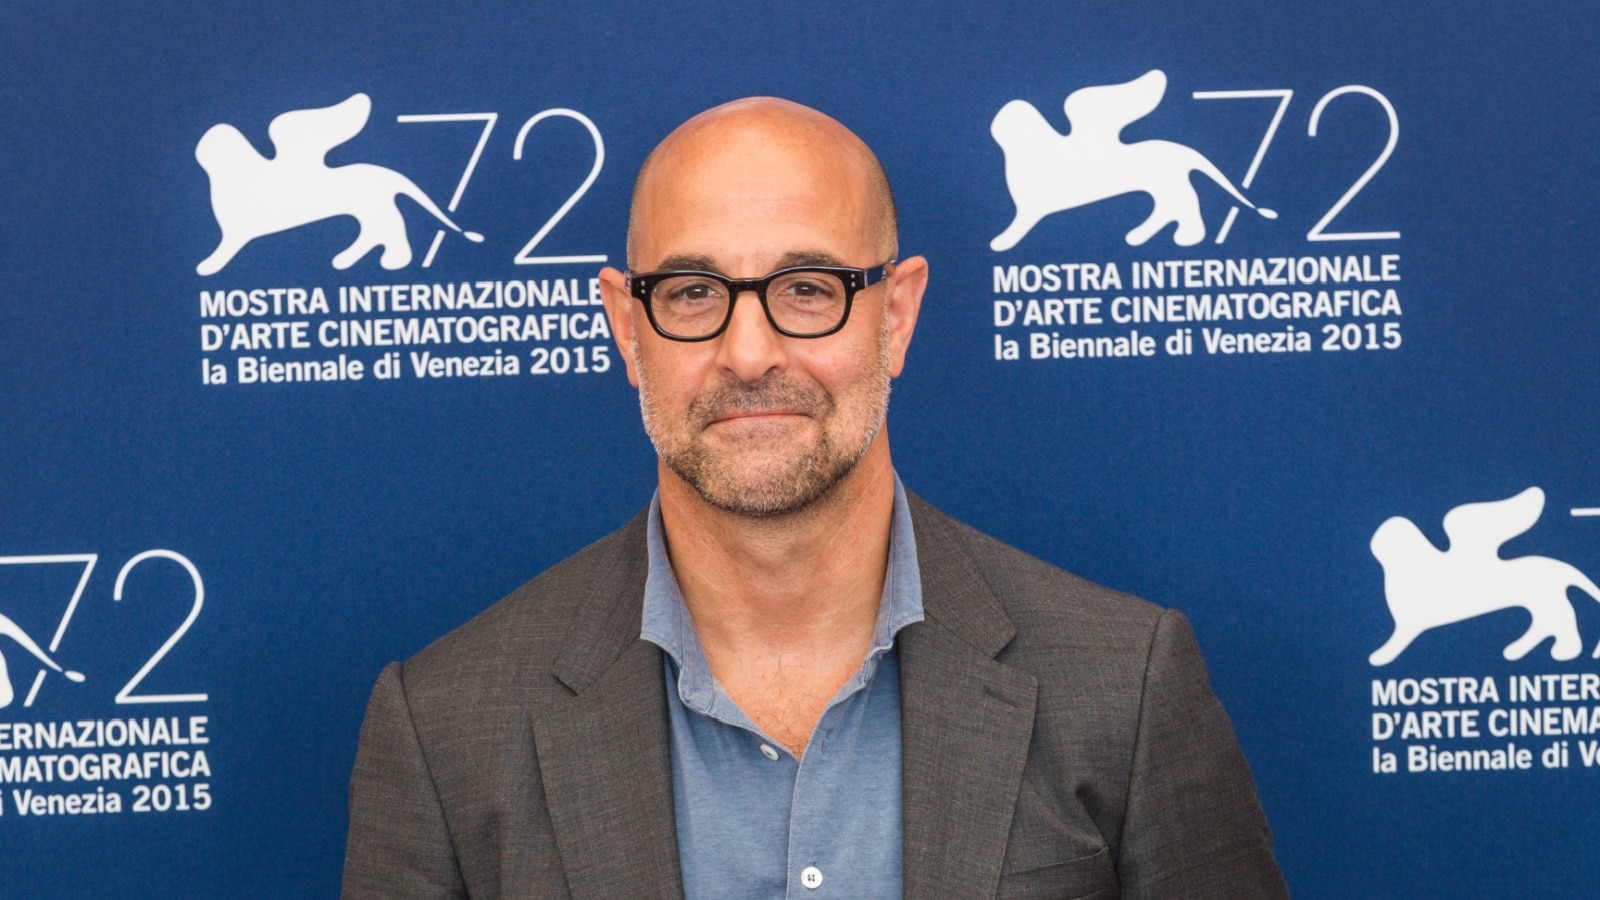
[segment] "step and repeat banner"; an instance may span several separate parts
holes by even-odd
[[[375,676],[644,507],[655,466],[598,297],[598,268],[622,264],[628,191],[646,152],[683,118],[740,95],[778,94],[835,115],[879,152],[898,192],[904,253],[928,257],[933,280],[889,427],[906,484],[957,517],[1067,569],[1189,614],[1253,768],[1290,887],[1298,897],[1574,896],[1600,887],[1592,841],[1600,776],[1600,364],[1599,141],[1600,17],[1592,3],[1506,9],[1355,1],[1311,6],[1249,3],[967,3],[11,4],[0,15],[0,188],[8,210],[0,238],[0,888],[7,896],[332,896],[340,880],[348,780],[365,701]]]

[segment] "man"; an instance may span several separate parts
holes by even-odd
[[[789,102],[762,97],[719,106],[678,127],[649,157],[636,182],[626,273],[602,271],[605,308],[659,459],[659,491],[646,512],[616,533],[569,558],[403,665],[385,668],[369,705],[352,782],[346,896],[670,897],[675,898],[1277,897],[1286,894],[1250,774],[1183,616],[1078,579],[947,519],[899,485],[884,428],[890,380],[902,371],[929,271],[919,256],[896,262],[895,217],[887,179],[870,149],[833,119]]]

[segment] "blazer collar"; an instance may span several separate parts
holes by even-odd
[[[999,602],[973,564],[960,531],[966,528],[938,511],[917,495],[907,492],[915,532],[919,565],[921,571],[925,614],[983,655],[992,659],[1015,637],[1016,629]]]
[[[667,715],[661,650],[639,638],[646,567],[645,519],[642,513],[613,537],[614,550],[600,564],[552,674],[574,693],[535,713],[533,730],[542,788],[571,896],[576,900],[628,897],[682,900],[681,872],[676,840]]]
[[[639,638],[643,593],[648,567],[646,532],[648,518],[646,509],[608,539],[614,546],[593,575],[592,586],[579,609],[565,646],[553,665],[552,674],[575,693],[580,695],[609,669]]]
[[[971,544],[959,525],[914,496],[911,503],[922,575],[926,621],[908,627],[900,636],[903,779],[903,865],[905,898],[988,898],[996,894],[1033,729],[1037,684],[1035,677],[994,659],[1015,636],[1016,628],[976,568],[966,548]]]

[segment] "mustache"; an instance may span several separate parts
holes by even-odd
[[[733,413],[751,413],[774,409],[783,409],[820,419],[832,413],[835,404],[832,397],[819,386],[797,382],[785,376],[769,372],[758,382],[750,384],[737,379],[727,379],[722,384],[695,397],[687,409],[687,419],[697,427],[703,428],[717,418]]]

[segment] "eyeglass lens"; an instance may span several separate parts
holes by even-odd
[[[803,271],[785,274],[773,280],[766,290],[767,307],[773,320],[783,331],[798,335],[821,334],[839,325],[846,307],[846,288],[840,276],[829,273]],[[651,295],[652,310],[657,324],[665,331],[681,337],[700,337],[717,331],[727,317],[731,299],[728,287],[720,281],[700,275],[685,275],[666,278],[656,284]]]

